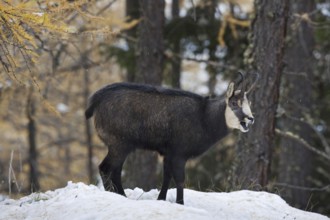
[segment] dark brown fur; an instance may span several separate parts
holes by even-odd
[[[173,176],[177,187],[177,202],[183,204],[184,169],[186,161],[190,158],[195,157],[203,153],[229,132],[225,122],[225,110],[226,104],[224,99],[211,99],[188,92],[144,85],[124,83],[117,83],[105,87],[96,92],[90,99],[89,105],[85,113],[87,119],[94,115],[96,131],[103,142],[107,145],[109,150],[107,155],[99,167],[101,176],[106,190],[111,190],[123,195],[125,195],[121,182],[121,172],[123,164],[128,154],[138,148],[156,151],[164,156],[164,175],[162,188],[158,199],[165,200],[170,181]]]

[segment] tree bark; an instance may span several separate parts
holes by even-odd
[[[162,81],[162,76],[164,57],[163,29],[164,27],[164,7],[165,5],[164,0],[139,0],[142,20],[139,24],[138,29],[139,33],[138,37],[137,52],[138,50],[137,59],[137,68],[135,78],[135,82],[150,84],[155,85],[160,85]],[[152,152],[152,153],[144,151],[136,151],[129,156],[125,165],[125,172],[126,172],[124,185],[130,187],[139,187],[145,190],[149,190],[157,186],[157,169],[158,157],[157,153]]]
[[[281,75],[283,68],[283,51],[285,39],[288,14],[288,7],[289,1],[285,0],[270,1],[268,0],[259,0],[255,1],[256,13],[252,26],[252,33],[251,44],[252,50],[249,58],[251,71],[257,71],[260,75],[260,79],[256,88],[249,98],[252,102],[252,110],[254,110],[255,122],[248,133],[242,133],[236,146],[237,152],[237,164],[236,162],[234,181],[235,186],[239,185],[241,188],[260,189],[264,188],[267,184],[269,180],[273,147],[275,134],[275,117],[279,96],[279,88]]]
[[[36,192],[40,190],[39,177],[38,160],[37,143],[36,139],[37,131],[36,124],[35,120],[36,106],[33,89],[32,85],[31,87],[28,95],[27,106],[27,114],[28,122],[27,126],[28,136],[29,152],[29,156],[28,161],[30,169],[30,173],[29,177],[30,187],[31,192]]]
[[[171,59],[171,86],[174,88],[180,88],[181,86],[180,82],[181,74],[181,67],[182,61],[181,56],[176,56],[181,54],[181,47],[180,43],[181,39],[178,38],[177,37],[173,43],[173,48],[172,48],[174,56]],[[179,0],[173,0],[172,3],[171,14],[172,12],[172,19],[178,19],[179,17],[179,10],[180,12],[179,5]]]
[[[210,78],[209,79],[208,83],[209,91],[209,95],[214,96],[215,94],[215,89],[217,81],[216,82],[216,77],[218,72],[216,67],[215,66],[208,63],[206,68]],[[217,5],[217,1],[215,0],[210,0],[207,6],[206,5],[209,17],[209,26],[212,30],[215,26],[216,28],[215,21],[215,14]],[[218,44],[218,42],[212,41],[211,42],[208,47],[209,53],[209,60],[217,62],[216,52]],[[215,35],[211,35],[213,39],[217,39]]]
[[[92,131],[91,120],[85,120],[85,132],[86,136],[87,154],[87,167],[88,173],[89,183],[93,183],[95,179],[95,175],[93,163],[93,148]],[[88,69],[87,67],[84,67],[84,90],[85,106],[87,106],[89,94],[90,94],[89,88],[90,80]],[[82,60],[84,64],[88,63],[86,55],[82,55]]]
[[[128,18],[128,22],[135,20],[140,18],[140,11],[139,9],[140,5],[138,0],[126,0],[126,15]],[[135,80],[136,70],[135,66],[136,68],[135,59],[132,63],[132,66],[129,68],[127,68],[127,77],[126,77],[128,82],[134,82]],[[125,31],[127,35],[131,38],[136,39],[137,37],[137,26]],[[136,43],[129,40],[127,40],[127,44],[129,48],[129,51],[133,51],[134,55],[135,53],[136,47]]]
[[[139,33],[138,44],[137,65],[137,69],[136,82],[145,83],[156,85],[160,85],[162,81],[162,74],[164,58],[164,44],[163,39],[164,19],[164,7],[165,5],[164,0],[140,0],[140,5],[142,20],[139,25],[138,29]]]
[[[281,98],[281,106],[285,109],[285,114],[280,124],[282,130],[290,131],[304,138],[307,142],[311,143],[313,131],[309,126],[297,120],[290,119],[293,117],[298,119],[305,118],[309,118],[312,104],[312,87],[311,83],[314,63],[312,54],[314,47],[313,30],[306,22],[297,20],[296,16],[289,19],[288,35],[290,36],[285,58],[286,62],[286,66],[283,78],[284,80]],[[280,157],[278,182],[299,187],[310,187],[310,183],[308,180],[311,174],[311,169],[312,159],[309,151],[294,140],[282,136],[280,144],[281,148]],[[285,188],[280,190],[283,197],[292,205],[302,209],[306,209],[311,193],[308,191],[300,190],[296,188]],[[312,0],[293,0],[290,6],[290,14],[300,14],[312,12],[315,8],[315,2]]]

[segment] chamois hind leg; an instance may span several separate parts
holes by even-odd
[[[108,155],[107,155],[99,166],[99,169],[105,190],[115,192],[124,196],[125,196],[125,193],[121,183],[121,173],[123,164],[126,158],[127,157],[117,157],[115,158],[113,153],[112,155],[110,151],[109,151]]]
[[[172,176],[171,171],[171,167],[170,160],[168,156],[166,156],[164,157],[163,166],[163,180],[162,187],[160,193],[158,197],[158,200],[166,200],[166,197],[169,186]]]
[[[112,172],[111,179],[116,192],[124,196],[126,196],[121,182],[121,173],[123,164],[122,164],[118,167]]]

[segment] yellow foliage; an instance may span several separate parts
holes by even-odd
[[[45,99],[43,99],[42,102],[43,106],[49,111],[51,112],[59,118],[61,118],[61,116],[58,110],[51,104]]]
[[[227,25],[229,25],[231,32],[234,38],[237,39],[238,37],[236,26],[247,27],[249,27],[250,23],[250,21],[248,20],[238,20],[233,17],[232,14],[228,13],[229,14],[224,15],[223,20],[221,23],[221,26],[218,33],[218,41],[220,46],[225,47],[226,45],[224,38],[225,32]]]
[[[23,1],[17,1],[13,0],[9,1],[4,0],[0,0],[0,50],[3,51],[0,55],[0,62],[10,78],[20,82],[22,81],[15,75],[15,71],[22,62],[27,68],[31,75],[32,71],[30,68],[38,56],[37,51],[38,47],[42,42],[42,36],[51,33],[53,37],[55,33],[67,39],[77,34],[87,34],[93,36],[97,35],[108,36],[114,36],[121,31],[134,27],[140,20],[135,20],[126,22],[113,16],[100,16],[91,14],[85,10],[86,6],[95,4],[95,1],[81,0],[69,1],[65,0],[49,1],[51,0],[35,1],[31,0]],[[72,19],[66,19],[71,16],[73,19],[77,16],[88,21],[81,32],[79,27],[71,26]],[[116,27],[114,32],[111,26]]]
[[[20,54],[27,65],[32,62],[33,58],[37,56],[35,50],[37,47],[37,43],[36,36],[40,35],[42,31],[46,30],[50,32],[66,32],[67,28],[64,23],[54,20],[55,18],[52,14],[38,8],[37,1],[28,1],[15,4],[15,3],[7,1],[0,1],[0,24],[1,28],[0,35],[0,47],[4,53],[1,57],[0,61],[7,73],[12,73],[16,80],[16,75],[12,72],[20,65],[17,57],[13,55],[12,48],[15,48]]]
[[[220,46],[225,47],[226,45],[224,38],[225,32],[228,25],[229,27],[232,35],[234,39],[237,39],[238,37],[237,31],[237,27],[242,27],[246,28],[250,26],[250,21],[249,19],[245,20],[239,20],[234,17],[231,10],[228,10],[228,11],[224,13],[222,18],[221,25],[218,32],[218,42]],[[229,8],[234,5],[239,7],[243,12],[247,14],[251,14],[253,11],[253,0],[225,0],[222,2],[228,6],[228,8]]]

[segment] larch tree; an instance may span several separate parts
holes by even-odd
[[[102,6],[95,4],[95,1],[85,1],[81,0],[73,1],[14,1],[0,1],[0,8],[0,85],[7,83],[10,90],[24,90],[21,97],[16,97],[9,102],[24,102],[24,120],[17,115],[17,120],[24,124],[26,135],[23,144],[28,150],[22,155],[28,165],[26,173],[30,180],[26,188],[28,192],[41,190],[50,178],[48,176],[56,162],[48,158],[55,155],[51,153],[47,154],[41,153],[43,146],[58,150],[58,160],[62,159],[62,152],[65,148],[65,157],[64,176],[56,166],[57,171],[51,184],[65,181],[63,177],[70,174],[70,163],[72,163],[70,150],[75,141],[74,132],[80,132],[71,128],[70,133],[66,129],[73,125],[72,121],[63,126],[63,115],[54,104],[60,102],[64,105],[66,98],[60,97],[69,78],[63,80],[62,76],[69,76],[68,72],[73,72],[77,69],[84,69],[85,97],[89,95],[88,86],[90,82],[88,71],[92,66],[97,66],[98,62],[85,62],[91,55],[87,51],[84,55],[84,47],[77,46],[79,36],[79,41],[87,36],[94,37],[98,35],[103,37],[93,41],[89,41],[85,45],[92,45],[94,58],[98,47],[93,46],[102,40],[103,42],[114,35],[111,28],[115,25],[121,30],[125,28],[127,23],[118,19],[110,19],[110,14],[99,16],[93,12],[97,10],[101,12],[110,7],[112,3]],[[93,158],[90,128],[86,123],[86,131],[88,150],[88,166],[90,182],[93,182]],[[78,79],[75,74],[70,74],[77,83]],[[71,68],[64,67],[76,62]],[[65,96],[74,95],[66,91]],[[7,92],[0,88],[0,93]],[[79,98],[72,103],[79,103]],[[80,56],[85,59],[75,59]],[[21,165],[25,167],[25,161]],[[0,102],[4,101],[1,96]],[[83,60],[83,64],[78,63]],[[57,82],[61,82],[59,87]],[[55,177],[57,174],[60,178]]]
[[[1,14],[0,25],[1,29],[0,34],[0,48],[1,52],[0,56],[1,72],[6,74],[0,76],[0,82],[4,81],[11,82],[15,85],[28,87],[26,107],[26,111],[27,125],[26,123],[28,151],[27,159],[29,166],[29,184],[28,191],[38,191],[40,188],[40,174],[38,162],[38,148],[37,137],[38,133],[36,115],[37,115],[38,103],[36,97],[37,92],[41,93],[41,89],[37,80],[38,74],[32,70],[38,56],[38,51],[39,47],[38,42],[43,31],[47,31],[55,33],[67,31],[67,27],[62,22],[58,21],[54,24],[56,16],[48,11],[40,9],[38,3],[9,1],[2,1],[0,4],[0,16]]]

